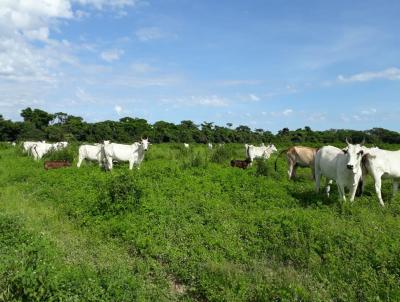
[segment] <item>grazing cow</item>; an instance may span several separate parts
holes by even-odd
[[[50,150],[55,149],[56,146],[53,144],[38,142],[40,143],[36,143],[31,147],[31,151],[33,156],[35,160],[37,160],[41,159],[44,155],[50,151]]]
[[[232,167],[238,167],[242,169],[246,169],[251,163],[250,159],[248,158],[244,160],[231,160],[230,164],[231,164]]]
[[[128,161],[130,170],[132,169],[134,164],[139,164],[143,161],[144,157],[144,153],[148,150],[149,143],[147,138],[140,141],[142,142],[137,142],[131,145],[119,144],[113,143],[105,144],[104,147],[105,156],[107,163],[108,169],[112,171],[113,165],[113,160],[120,161]]]
[[[59,160],[57,161],[45,161],[44,165],[44,169],[46,170],[51,169],[57,169],[63,167],[67,167],[71,166],[71,163],[69,161],[65,160]]]
[[[212,143],[208,143],[208,149],[211,150],[213,149],[213,147]]]
[[[97,161],[99,163],[99,167],[101,167],[105,160],[104,148],[104,144],[97,144],[93,145],[81,145],[79,148],[79,159],[77,165],[79,169],[83,160]]]
[[[314,180],[315,176],[314,170],[315,166],[314,163],[316,152],[317,154],[318,149],[309,147],[298,146],[294,146],[280,152],[275,161],[275,171],[277,171],[277,160],[282,154],[286,152],[287,161],[288,165],[288,175],[289,179],[293,179],[297,176],[296,171],[298,167],[310,167],[312,171],[312,176]]]
[[[375,190],[379,201],[382,207],[384,205],[381,192],[381,186],[382,178],[388,178],[393,179],[393,197],[395,196],[398,190],[399,183],[400,179],[400,151],[390,151],[384,150],[377,148],[370,148],[364,156],[362,160],[363,168],[363,181],[362,183],[364,187],[366,177],[369,173],[374,179],[375,185]]]
[[[68,142],[62,141],[64,142],[58,142],[53,144],[54,149],[58,151],[62,149],[67,147],[68,146]]]
[[[189,148],[189,144],[188,143],[184,143],[184,147],[188,149]]]
[[[42,142],[36,141],[25,141],[27,142],[23,142],[22,147],[23,145],[23,151],[27,153],[28,153],[29,156],[31,152],[31,149],[35,144],[40,143],[45,143],[45,141],[40,141]]]
[[[245,144],[246,153],[246,157],[249,158],[251,163],[252,163],[255,158],[259,158],[268,159],[272,153],[277,152],[275,145],[271,144],[267,146],[261,146],[257,147],[257,146]]]
[[[34,144],[33,144],[30,149],[35,160],[39,160],[40,159],[47,153],[52,150],[57,151],[58,151],[68,146],[68,142],[59,142],[51,144],[52,143],[39,142]]]
[[[315,157],[315,171],[316,191],[319,192],[321,176],[325,176],[327,179],[336,181],[339,193],[339,201],[346,201],[345,190],[347,187],[350,191],[350,202],[354,201],[357,188],[362,176],[362,169],[361,162],[365,148],[360,144],[354,145],[349,143],[346,138],[347,146],[344,150],[331,146],[325,146],[318,150]],[[330,190],[330,180],[327,190],[328,193]]]

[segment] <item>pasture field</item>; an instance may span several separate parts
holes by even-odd
[[[276,154],[266,162],[259,162],[247,171],[229,167],[230,159],[244,159],[244,146],[231,144],[209,151],[204,145],[185,150],[181,144],[152,145],[140,168],[129,172],[127,163],[117,165],[112,172],[104,172],[95,164],[86,163],[78,170],[75,161],[71,168],[44,171],[42,161],[36,162],[21,153],[19,149],[0,144],[0,301],[400,301],[400,197],[391,199],[391,182],[384,181],[383,192],[386,208],[380,207],[369,178],[365,194],[352,204],[337,202],[337,186],[332,186],[331,199],[315,192],[309,169],[300,169],[297,181],[287,181],[285,157],[278,161],[278,173],[273,168]],[[72,146],[62,156],[77,156],[77,146]]]

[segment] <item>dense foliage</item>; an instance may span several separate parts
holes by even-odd
[[[32,109],[28,107],[20,112],[24,122],[15,122],[4,119],[0,114],[0,141],[32,140],[100,142],[104,140],[109,140],[119,142],[130,142],[138,140],[142,136],[148,136],[153,143],[170,142],[203,143],[209,142],[222,143],[258,143],[263,142],[286,143],[309,143],[324,144],[344,141],[347,136],[355,141],[361,141],[364,137],[370,144],[391,143],[400,143],[400,133],[380,128],[363,131],[332,129],[324,131],[314,131],[308,126],[303,129],[291,130],[284,128],[275,134],[263,129],[257,129],[253,130],[246,126],[241,125],[235,128],[229,123],[225,126],[215,125],[209,122],[203,122],[200,126],[189,120],[182,121],[179,125],[163,121],[158,121],[151,125],[146,119],[126,117],[122,118],[118,121],[106,121],[94,123],[85,122],[82,118],[60,112],[53,114],[48,113],[39,109]]]
[[[353,204],[337,203],[337,191],[333,190],[331,198],[315,194],[309,169],[301,169],[297,181],[287,181],[285,159],[278,160],[278,173],[273,170],[274,155],[270,160],[257,162],[248,170],[229,167],[230,158],[244,158],[244,145],[226,144],[223,151],[209,150],[203,145],[192,145],[188,151],[179,144],[153,144],[140,168],[128,171],[126,163],[118,164],[112,172],[104,172],[95,164],[86,163],[79,170],[75,167],[44,171],[42,162],[36,162],[4,143],[0,149],[0,301],[169,301],[173,300],[188,301],[400,301],[400,197],[390,199],[391,184],[385,180],[382,190],[387,207],[381,209],[376,198],[371,180],[367,183],[366,193]],[[77,146],[72,145],[68,149],[76,155]]]

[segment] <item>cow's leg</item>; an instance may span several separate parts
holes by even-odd
[[[354,201],[357,190],[359,183],[359,179],[357,182],[350,187],[350,194],[349,192],[350,198],[350,202],[353,202]]]
[[[108,170],[112,170],[113,168],[113,162],[112,157],[107,157],[106,161],[107,159],[107,162]]]
[[[326,189],[324,190],[326,190],[326,194],[329,199],[330,196],[331,186],[333,182],[332,180],[328,180],[326,185]]]
[[[77,164],[77,166],[79,169],[83,160],[82,156],[81,158],[80,156]]]
[[[383,205],[384,207],[384,203],[382,198],[381,189],[381,176],[380,174],[378,175],[373,175],[375,182],[375,190],[379,201],[382,207]]]
[[[315,179],[316,189],[316,193],[319,193],[320,187],[320,183],[322,174],[318,171],[319,172],[315,174]]]
[[[398,181],[399,180],[394,179],[393,182],[393,197],[395,197],[397,193],[399,184]]]
[[[133,169],[133,165],[134,163],[132,159],[130,162],[129,160],[129,169],[132,170]]]
[[[340,203],[341,201],[346,202],[345,190],[344,186],[340,183],[337,182],[337,184],[339,195],[339,199]]]
[[[298,166],[297,164],[294,164],[292,174],[292,179],[293,179],[297,178],[297,174],[296,173]]]
[[[288,174],[289,180],[292,179],[293,173],[294,164],[293,164],[292,160],[288,158]]]

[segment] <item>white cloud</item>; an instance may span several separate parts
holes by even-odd
[[[143,42],[147,42],[152,40],[156,40],[163,39],[169,37],[176,37],[176,35],[170,34],[165,32],[161,29],[158,27],[146,27],[136,30],[135,34],[138,39]]]
[[[382,71],[374,72],[365,72],[352,75],[348,76],[339,75],[337,78],[339,82],[347,83],[354,82],[365,82],[379,79],[394,80],[400,80],[400,69],[395,67],[391,67],[386,69]]]
[[[293,114],[293,110],[291,109],[286,109],[281,113],[285,116],[288,116],[292,114]]]
[[[362,110],[361,113],[361,115],[369,116],[374,115],[377,113],[377,109],[373,108],[369,108],[371,109]]]
[[[239,79],[237,80],[225,80],[217,82],[218,85],[225,86],[233,86],[250,85],[255,85],[260,84],[263,82],[259,80],[243,80]]]
[[[123,111],[123,108],[119,105],[115,105],[114,109],[116,113],[120,116]]]
[[[181,107],[224,107],[228,106],[229,102],[226,98],[221,97],[214,95],[210,95],[212,96],[192,96],[184,98],[169,99],[165,99],[161,100],[161,103],[167,105],[171,105],[176,108]]]
[[[137,73],[149,73],[157,70],[156,69],[150,65],[146,63],[142,63],[138,62],[140,63],[135,63],[131,66],[133,71]]]
[[[72,1],[83,5],[90,5],[94,7],[99,10],[101,10],[107,8],[122,9],[122,8],[136,5],[140,1],[136,0],[74,0]]]
[[[106,61],[110,63],[111,62],[119,60],[122,55],[124,54],[124,51],[119,49],[112,49],[104,51],[100,54],[100,56],[101,58]]]
[[[253,101],[259,101],[260,99],[257,95],[253,94],[249,94],[249,98]]]
[[[315,112],[317,113],[312,113],[308,115],[308,121],[315,122],[321,121],[325,121],[326,119],[326,115],[325,113]]]

